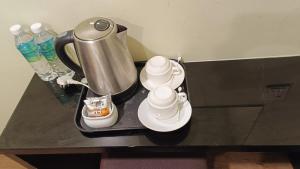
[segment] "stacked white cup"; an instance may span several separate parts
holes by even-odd
[[[160,86],[150,91],[148,95],[147,100],[149,106],[150,112],[156,119],[161,120],[169,119],[170,118],[177,114],[180,108],[180,105],[187,101],[187,97],[186,93],[182,92],[178,93],[174,90],[168,86]]]
[[[161,56],[155,56],[148,60],[145,67],[147,79],[151,79],[151,83],[153,83],[157,86],[161,85],[169,81],[172,77],[172,76],[180,74],[180,71],[177,66],[172,63],[168,58]]]

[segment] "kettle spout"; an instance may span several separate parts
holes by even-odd
[[[116,35],[120,40],[124,46],[125,47],[127,48],[127,27],[117,24],[117,33]]]

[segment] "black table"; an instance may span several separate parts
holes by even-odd
[[[240,149],[275,148],[286,150],[296,150],[300,144],[300,85],[300,57],[286,57],[280,58],[222,61],[198,62],[186,63],[186,69],[188,89],[193,110],[191,122],[184,128],[173,133],[161,134],[147,130],[142,132],[111,135],[107,134],[96,137],[88,137],[82,134],[74,125],[74,114],[79,96],[81,90],[72,90],[67,97],[59,100],[45,83],[40,80],[35,74],[10,119],[0,138],[0,152],[16,154],[43,154],[66,153],[100,153],[104,151],[185,151],[209,148],[236,148]]]

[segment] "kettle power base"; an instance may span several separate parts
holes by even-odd
[[[140,104],[147,96],[149,91],[143,87],[139,80],[134,85],[121,95],[113,99],[113,100],[117,107],[118,111],[118,118],[117,122],[113,126],[105,128],[91,128],[86,125],[83,120],[81,113],[84,103],[83,101],[88,97],[97,97],[98,95],[94,93],[90,90],[85,87],[82,88],[81,94],[78,103],[75,116],[75,124],[78,129],[84,134],[91,137],[104,135],[115,134],[128,134],[137,133],[140,131],[149,130],[142,125],[138,118],[138,108]],[[146,62],[137,62],[135,63],[138,73],[138,78],[142,68],[143,68]],[[189,99],[189,93],[188,93],[186,80],[185,79],[181,86],[184,92],[186,92]],[[181,64],[183,67],[185,66]]]

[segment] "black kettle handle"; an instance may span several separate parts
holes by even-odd
[[[67,54],[65,50],[65,46],[70,43],[73,43],[74,45],[73,30],[69,30],[69,31],[63,33],[58,36],[57,37],[55,41],[55,48],[57,55],[63,63],[71,69],[73,70],[81,76],[83,77],[84,75],[81,67],[77,65],[77,64],[73,62]]]

